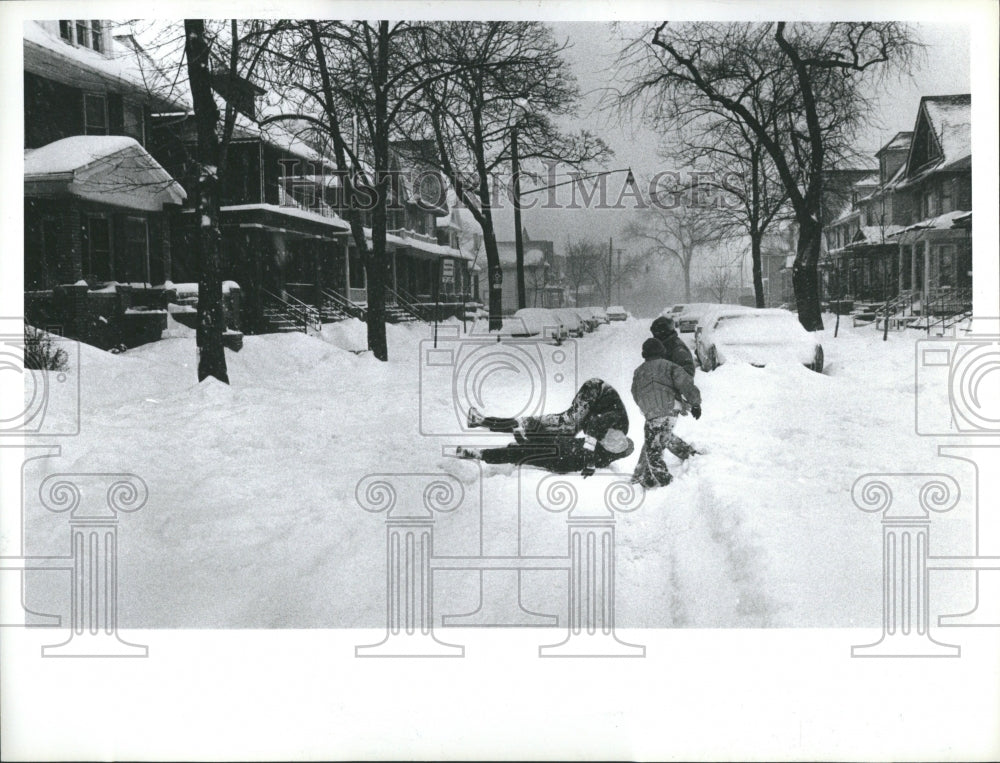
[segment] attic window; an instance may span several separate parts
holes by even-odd
[[[100,53],[104,53],[104,31],[103,20],[61,20],[59,24],[60,28],[60,35],[64,40],[82,47],[88,48]]]

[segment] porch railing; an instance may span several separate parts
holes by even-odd
[[[321,294],[324,301],[324,307],[328,305],[335,310],[363,321],[366,320],[366,311],[364,307],[356,303],[329,289],[321,289]]]
[[[427,322],[433,322],[433,315],[421,306],[418,299],[403,289],[399,288],[394,289],[390,287],[386,287],[387,304],[394,302],[397,307],[417,320]]]
[[[927,305],[922,307],[922,312],[925,318],[921,323],[926,323],[926,330],[929,335],[932,327],[947,329],[959,323],[972,315],[972,288],[943,289],[939,288],[934,295],[933,299],[929,299]]]
[[[261,292],[264,299],[264,311],[266,320],[277,327],[300,330],[307,334],[309,327],[318,331],[323,328],[318,309],[286,293],[279,295],[263,288]]]

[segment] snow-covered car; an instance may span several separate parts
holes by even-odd
[[[522,308],[512,316],[504,319],[504,329],[501,333],[507,333],[511,336],[541,336],[561,340],[567,336],[568,328],[563,320],[555,311],[545,308]]]
[[[701,318],[709,311],[720,306],[715,303],[690,303],[681,306],[682,310],[675,313],[672,308],[670,313],[663,313],[672,319],[679,333],[690,333],[695,331]]]
[[[594,321],[598,324],[608,324],[610,321],[603,307],[595,306],[589,306],[582,309],[587,311]]]
[[[611,305],[606,310],[606,315],[610,321],[625,321],[628,317],[627,311],[621,305]]]
[[[671,318],[676,323],[680,316],[688,305],[685,304],[676,304],[665,309],[661,314],[661,316]]]
[[[551,311],[560,321],[564,325],[571,336],[580,337],[584,334],[585,330],[583,321],[574,308],[558,308]]]
[[[702,371],[710,371],[725,363],[741,362],[760,367],[777,362],[798,362],[815,371],[822,372],[824,360],[822,347],[813,335],[802,327],[795,314],[779,309],[757,309],[732,305],[714,310],[704,316],[696,332],[695,341],[695,353]]]
[[[587,307],[572,307],[568,308],[564,308],[574,312],[581,321],[584,332],[589,333],[593,332],[597,327],[599,323]]]

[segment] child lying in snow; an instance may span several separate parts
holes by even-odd
[[[468,424],[469,428],[482,427],[495,432],[513,433],[516,442],[504,448],[476,449],[458,448],[458,457],[477,459],[496,464],[504,463],[527,464],[558,473],[579,472],[585,477],[617,460],[633,453],[634,445],[626,435],[628,428],[628,416],[620,397],[613,387],[600,379],[590,379],[578,390],[569,408],[564,412],[533,417],[511,418],[486,417],[474,408],[469,411]]]

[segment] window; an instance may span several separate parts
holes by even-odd
[[[91,48],[95,51],[100,53],[103,52],[103,47],[102,22],[99,20],[91,20]]]
[[[124,232],[124,250],[126,270],[121,276],[128,281],[149,282],[149,253],[147,229],[147,222],[143,217],[125,217]]]
[[[86,218],[84,248],[82,265],[84,278],[88,280],[103,281],[108,281],[112,279],[111,256],[111,237],[110,220],[104,216],[91,215]]]
[[[955,209],[953,195],[953,189],[954,183],[952,180],[948,180],[943,183],[941,191],[942,195],[941,202],[941,213],[943,214],[951,211]]]
[[[83,93],[84,107],[84,135],[108,135],[107,101],[104,94],[88,93]]]
[[[61,20],[59,24],[61,37],[68,42],[91,49],[99,53],[104,53],[104,31],[103,20]]]
[[[951,287],[955,285],[955,245],[942,245],[937,247],[939,260],[938,271],[938,285],[941,287]]]
[[[137,140],[140,144],[145,145],[144,114],[142,105],[128,100],[123,100],[123,130],[124,134]]]
[[[355,289],[360,289],[365,288],[365,277],[364,268],[360,259],[353,247],[350,251],[349,269],[350,279],[349,287]]]
[[[936,194],[933,188],[924,192],[923,197],[923,217],[926,218],[934,217],[938,215]]]

